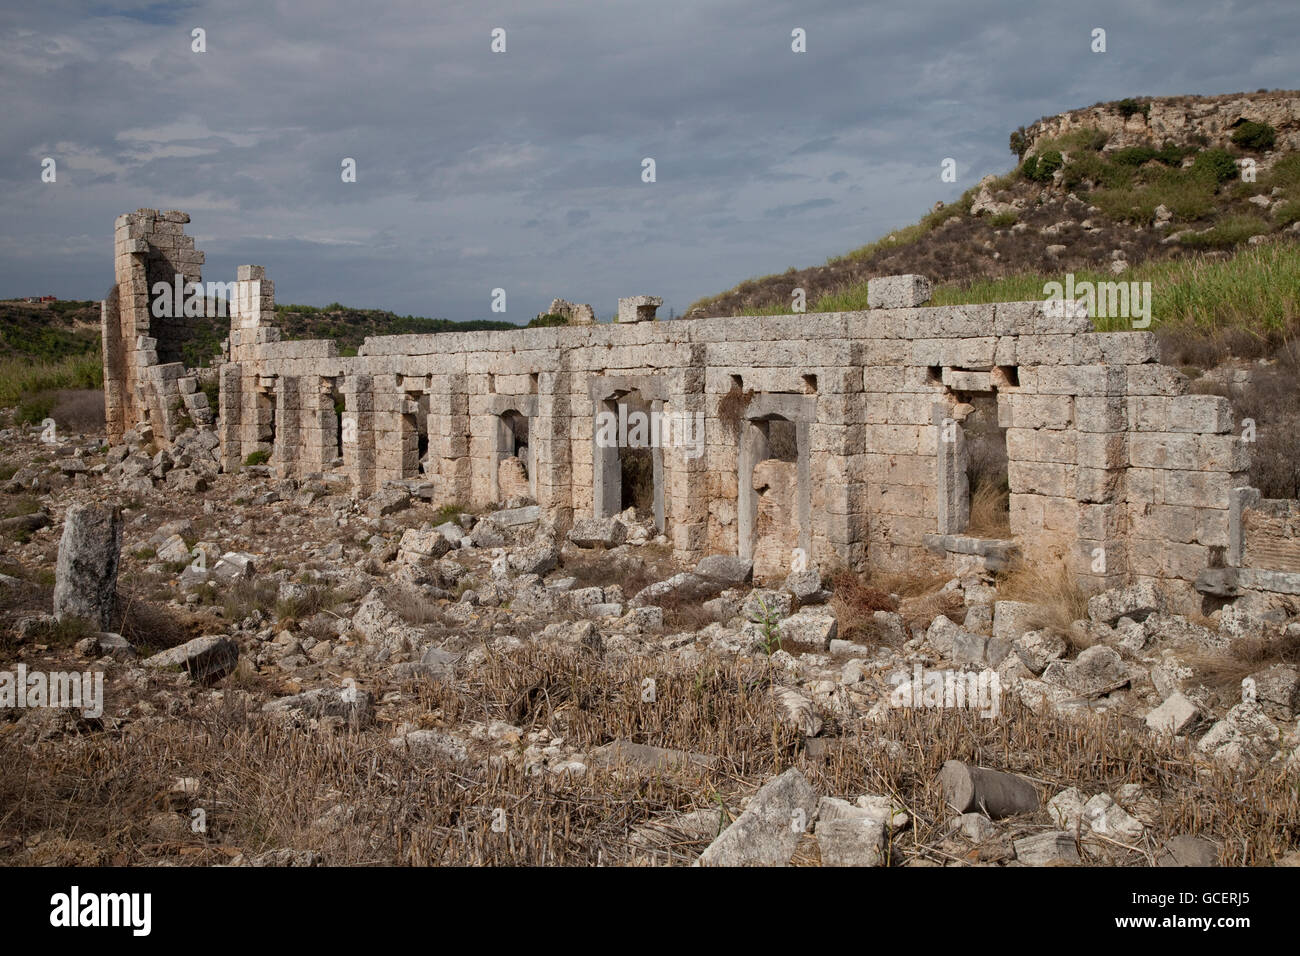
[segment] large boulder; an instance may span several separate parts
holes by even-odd
[[[717,554],[707,556],[699,561],[695,568],[695,574],[731,587],[750,582],[753,574],[753,560],[729,555]]]
[[[630,599],[629,604],[634,607],[656,604],[668,600],[702,600],[715,594],[719,589],[717,585],[702,576],[683,571],[667,579],[645,587]]]
[[[122,531],[120,511],[114,507],[74,504],[67,511],[56,564],[53,610],[59,620],[71,617],[87,620],[101,631],[114,631],[118,623],[116,590]]]
[[[427,558],[440,558],[452,549],[454,543],[438,529],[429,530],[407,529],[403,534],[398,547],[398,563],[418,563]]]
[[[1094,645],[1081,652],[1076,660],[1067,665],[1064,672],[1066,684],[1080,696],[1089,696],[1105,693],[1122,685],[1130,676],[1128,671],[1118,653],[1111,648],[1101,645]]]
[[[1279,721],[1291,721],[1300,711],[1300,675],[1295,668],[1279,664],[1250,675],[1250,680],[1254,681],[1258,703],[1269,717]]]
[[[1088,604],[1088,614],[1091,621],[1113,626],[1123,617],[1140,622],[1150,615],[1163,609],[1163,600],[1155,585],[1148,581],[1126,587],[1107,590],[1089,599]]]
[[[797,769],[792,768],[767,783],[756,793],[743,813],[706,848],[698,862],[700,866],[783,866],[788,864],[806,830],[812,826],[816,814],[818,799],[809,783]]]
[[[627,527],[616,515],[604,518],[584,517],[576,519],[573,527],[568,533],[568,540],[580,548],[593,548],[598,547],[613,548],[623,543],[627,536]]]
[[[543,575],[557,567],[559,559],[559,548],[548,540],[542,540],[510,553],[508,560],[509,566],[518,573]]]
[[[823,797],[820,802],[815,834],[823,866],[881,866],[886,861],[888,819],[867,808],[856,806],[838,798]]]
[[[371,692],[357,688],[354,684],[350,683],[341,688],[321,687],[306,692],[269,701],[263,705],[262,712],[299,715],[311,719],[330,717],[341,718],[356,726],[368,726],[374,721],[374,698]]]
[[[200,637],[147,658],[143,663],[145,667],[154,669],[177,668],[187,673],[194,682],[204,684],[216,681],[233,671],[238,661],[238,646],[225,635],[209,635]]]

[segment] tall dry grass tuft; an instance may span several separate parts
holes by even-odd
[[[1199,681],[1212,689],[1234,696],[1240,691],[1241,681],[1251,674],[1275,664],[1283,664],[1300,668],[1300,636],[1279,635],[1265,638],[1237,638],[1226,650],[1206,651],[1189,651],[1183,658],[1193,669]]]
[[[1036,607],[1028,622],[1032,628],[1049,630],[1065,639],[1075,651],[1086,648],[1091,641],[1074,626],[1074,622],[1087,619],[1088,594],[1079,585],[1074,575],[1063,559],[1041,562],[1021,559],[1015,562],[1010,571],[998,580],[999,595],[1004,599],[1029,603]]]
[[[1009,515],[1009,498],[1006,491],[993,482],[986,481],[978,483],[971,495],[969,521],[965,533],[971,536],[985,538],[1009,538],[1011,534]]]
[[[881,629],[876,626],[873,616],[876,611],[896,611],[898,605],[889,592],[874,586],[853,571],[841,568],[830,575],[833,594],[831,606],[839,623],[840,638],[858,643],[869,644],[879,643],[884,635]]]

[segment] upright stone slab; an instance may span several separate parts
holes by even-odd
[[[84,618],[102,631],[115,631],[117,624],[116,588],[122,529],[119,509],[102,506],[74,504],[67,511],[57,559],[53,611],[60,621],[69,618]]]

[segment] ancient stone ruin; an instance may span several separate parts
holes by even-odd
[[[927,308],[929,282],[913,275],[872,281],[869,311],[655,322],[659,298],[642,296],[620,300],[618,321],[504,331],[370,337],[353,357],[341,357],[332,340],[282,341],[274,322],[274,289],[261,266],[245,265],[229,286],[230,332],[220,370],[219,432],[223,467],[231,472],[259,451],[281,478],[327,475],[363,498],[396,484],[436,503],[477,506],[531,497],[561,529],[582,517],[614,515],[633,503],[647,511],[683,561],[719,553],[754,558],[759,573],[786,574],[793,565],[901,568],[942,560],[960,570],[996,568],[1017,550],[1033,561],[1063,558],[1090,588],[1159,580],[1188,609],[1250,591],[1300,594],[1300,502],[1263,500],[1245,481],[1251,452],[1226,398],[1188,393],[1184,375],[1159,363],[1155,336],[1145,331],[1095,332],[1087,316],[1036,301]],[[182,412],[198,424],[211,419],[206,401],[178,358],[186,319],[154,317],[158,283],[198,282],[203,258],[183,232],[187,214],[143,209],[117,220],[114,288],[103,305],[105,385],[110,441],[141,425],[165,443],[175,435]],[[1004,452],[1010,534],[996,539],[971,535],[967,427],[979,414]],[[634,440],[634,422],[650,421],[650,441]],[[610,421],[619,422],[618,440],[607,440]]]

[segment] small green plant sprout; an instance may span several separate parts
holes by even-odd
[[[768,656],[781,649],[781,635],[779,625],[779,617],[774,610],[769,609],[761,596],[756,596],[763,613],[756,617],[751,617],[751,623],[761,624],[762,638],[757,645]]]

